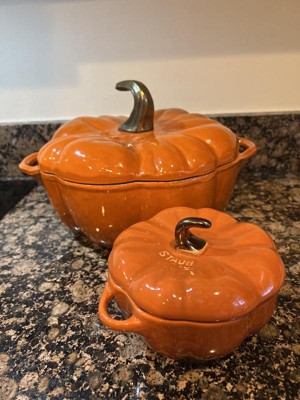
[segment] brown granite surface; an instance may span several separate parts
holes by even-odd
[[[42,187],[37,187],[0,221],[1,258],[0,262],[1,302],[0,365],[0,399],[50,399],[132,399],[167,400],[200,399],[205,400],[246,399],[273,400],[278,399],[293,400],[300,397],[299,386],[300,325],[299,312],[299,205],[300,195],[298,178],[293,174],[266,176],[244,173],[239,178],[228,212],[241,221],[250,221],[259,225],[271,234],[284,261],[287,271],[286,281],[280,293],[276,312],[269,323],[260,332],[249,338],[232,354],[223,359],[205,363],[185,361],[175,361],[153,353],[137,335],[114,332],[103,326],[97,316],[98,302],[107,277],[107,250],[102,250],[85,239],[77,238],[63,226],[53,210]],[[118,310],[112,309],[113,315],[118,315]]]

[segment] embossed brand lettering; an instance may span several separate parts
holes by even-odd
[[[164,258],[171,263],[173,263],[179,265],[192,266],[194,262],[195,261],[189,261],[176,257],[172,256],[168,251],[163,250],[159,252],[159,255]]]

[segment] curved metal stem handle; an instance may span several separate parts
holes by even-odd
[[[149,131],[153,130],[154,110],[154,103],[151,95],[149,91],[146,86],[142,83],[138,81],[130,80],[126,80],[116,84],[116,89],[122,91],[129,91],[133,94],[134,100],[134,107],[129,117],[118,129],[122,131],[136,133]]]
[[[212,224],[209,220],[203,218],[192,217],[188,218],[185,218],[179,221],[175,229],[175,234],[176,248],[185,250],[196,251],[202,250],[206,244],[205,240],[194,235],[188,230],[191,228],[210,228]]]

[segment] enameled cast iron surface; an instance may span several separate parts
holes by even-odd
[[[136,332],[144,336],[151,347],[159,352],[174,358],[211,359],[221,357],[231,352],[249,335],[261,328],[270,318],[275,307],[277,294],[284,280],[284,267],[271,238],[261,229],[255,225],[247,223],[239,223],[227,214],[211,209],[203,209],[195,210],[181,207],[164,210],[148,221],[138,223],[124,231],[117,239],[109,258],[109,279],[99,306],[99,314],[102,321],[113,329]],[[190,250],[186,248],[179,248],[177,238],[173,238],[177,222],[190,216],[207,219],[212,225],[206,229],[194,228],[188,230],[190,236],[188,241],[201,237],[207,244],[200,250]],[[107,306],[114,297],[127,318],[123,321],[112,320],[107,311]]]
[[[179,109],[160,110],[156,112],[152,109],[153,126],[146,127],[146,132],[138,123],[137,131],[122,131],[130,119],[126,121],[124,117],[87,117],[77,118],[63,125],[40,151],[26,157],[20,165],[21,171],[41,179],[56,210],[63,221],[74,230],[82,231],[94,241],[110,247],[117,235],[129,226],[137,222],[151,217],[161,210],[174,206],[207,207],[223,210],[230,198],[237,175],[244,162],[255,153],[256,149],[252,142],[238,137],[229,129],[213,120],[198,114],[191,114]],[[139,110],[141,104],[138,97],[133,111]]]

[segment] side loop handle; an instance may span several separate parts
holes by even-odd
[[[207,244],[205,240],[197,236],[192,234],[189,229],[192,228],[206,228],[204,229],[210,228],[212,224],[209,220],[203,218],[191,217],[180,220],[176,226],[175,231],[175,236],[176,248],[179,249],[193,251],[199,251],[203,250],[206,245]]]
[[[117,331],[121,331],[138,333],[141,332],[141,328],[142,324],[136,315],[133,314],[132,316],[125,320],[117,320],[111,317],[108,312],[108,307],[109,303],[114,297],[114,292],[109,283],[109,281],[106,285],[99,304],[98,313],[101,321],[110,328]]]
[[[129,91],[133,94],[134,102],[134,107],[129,117],[119,128],[119,130],[127,132],[136,133],[152,131],[154,126],[154,104],[153,99],[150,92],[146,86],[141,82],[133,80],[126,80],[128,81],[123,81],[116,84],[116,89],[122,91]]]
[[[31,176],[35,176],[40,174],[40,168],[38,164],[37,163],[37,159],[38,151],[27,156],[23,159],[19,165],[20,170],[24,173]]]
[[[244,150],[238,154],[237,159],[239,161],[246,160],[255,154],[257,149],[255,144],[251,141],[244,138],[239,138],[240,148],[242,148]]]

